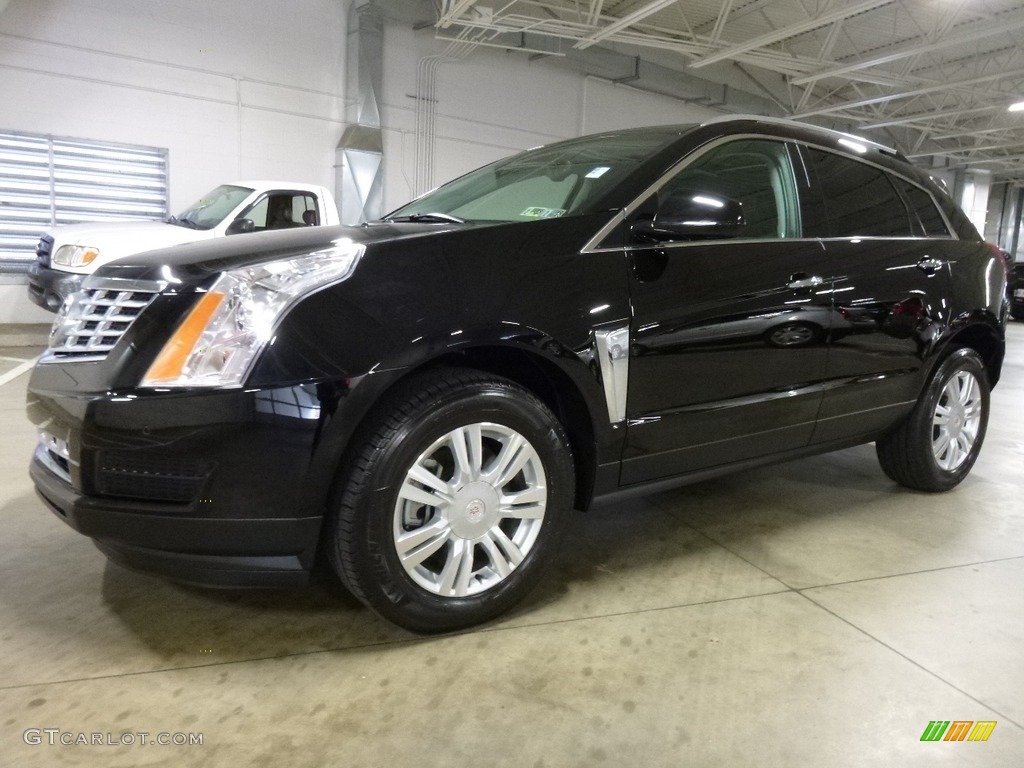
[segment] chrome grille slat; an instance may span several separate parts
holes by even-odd
[[[61,310],[51,331],[49,349],[40,362],[81,362],[102,360],[117,344],[138,317],[167,284],[161,282],[128,280],[113,278],[90,278]]]

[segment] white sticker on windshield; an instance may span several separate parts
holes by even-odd
[[[553,218],[562,216],[566,213],[565,209],[538,207],[529,207],[520,214],[522,217],[535,218]]]
[[[585,178],[599,178],[603,175],[610,170],[610,167],[599,166],[594,168],[588,173],[586,174]]]

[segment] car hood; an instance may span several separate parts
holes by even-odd
[[[105,266],[97,273],[109,277],[137,279],[162,279],[169,267],[177,278],[187,282],[199,282],[212,275],[230,269],[299,256],[349,243],[363,244],[369,251],[379,244],[395,244],[417,239],[432,239],[457,231],[475,230],[490,225],[454,224],[390,223],[374,223],[361,226],[312,227],[248,234],[243,237],[228,237],[152,251],[120,259],[115,263]]]

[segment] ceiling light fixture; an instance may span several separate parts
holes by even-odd
[[[1024,101],[1020,101],[1010,105],[1008,108],[1008,111],[1015,112],[1024,111]]]

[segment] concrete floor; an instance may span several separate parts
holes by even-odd
[[[1024,323],[1010,326],[1003,382],[995,391],[987,444],[972,475],[958,490],[938,496],[903,491],[884,478],[869,446],[694,485],[578,517],[562,560],[538,593],[507,619],[466,634],[423,640],[386,624],[352,601],[319,592],[220,592],[178,586],[110,566],[90,542],[63,525],[34,497],[26,469],[36,438],[22,411],[27,375],[9,376],[33,348],[0,348],[0,766],[545,766],[555,768],[610,766],[1021,766],[1024,756]],[[987,742],[921,742],[931,720],[997,721]],[[202,746],[60,745],[60,738],[117,740],[140,733],[202,734]],[[25,729],[58,729],[54,743],[25,744]]]

